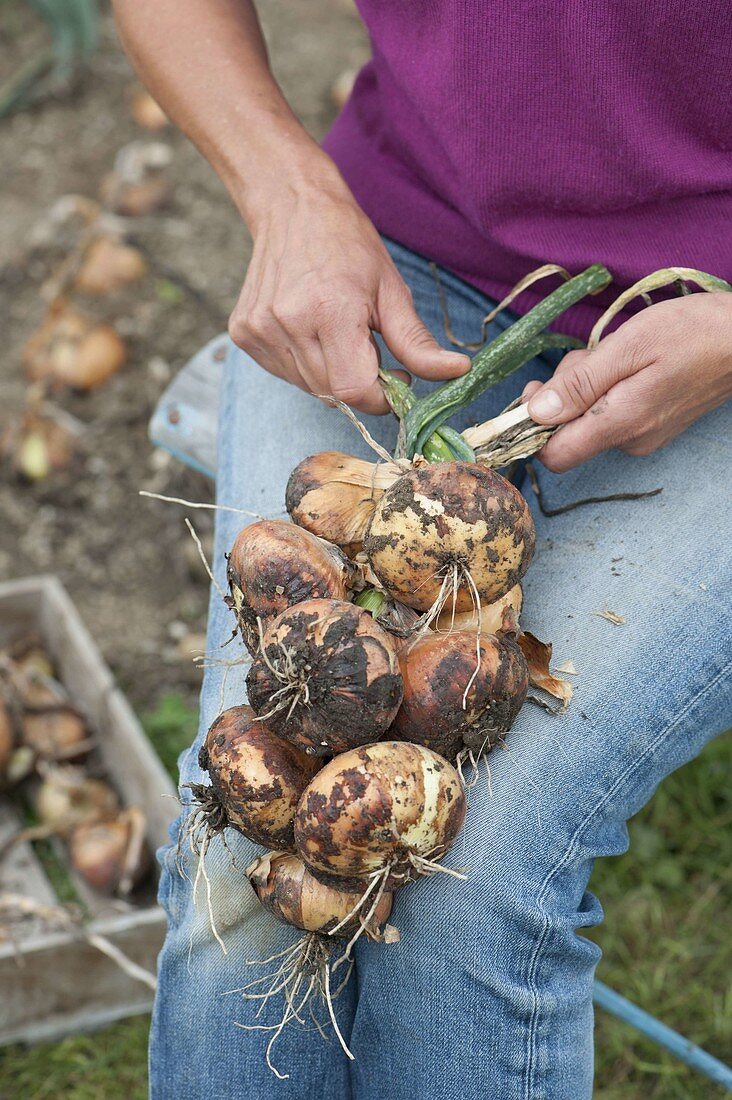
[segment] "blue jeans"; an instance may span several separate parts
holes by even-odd
[[[525,581],[524,627],[554,643],[555,661],[573,660],[577,670],[574,701],[562,719],[526,704],[503,749],[495,749],[471,792],[467,825],[446,863],[470,869],[465,883],[440,874],[398,892],[392,919],[403,935],[399,945],[357,944],[355,975],[337,1003],[340,1026],[357,1060],[349,1062],[335,1041],[325,1042],[313,1029],[292,1025],[280,1037],[273,1059],[289,1079],[277,1081],[263,1060],[269,1032],[237,1029],[235,1022],[252,1023],[257,1004],[232,991],[264,972],[246,964],[281,951],[299,935],[262,911],[241,873],[258,849],[239,834],[228,835],[238,871],[218,840],[207,855],[216,924],[229,952],[225,956],[211,935],[203,887],[194,906],[190,882],[175,872],[175,848],[163,849],[160,897],[171,923],[162,955],[151,1043],[152,1100],[317,1099],[324,1100],[582,1100],[591,1096],[593,1069],[592,980],[600,949],[578,932],[602,920],[601,903],[586,889],[595,859],[627,850],[627,821],[650,798],[661,779],[699,753],[706,741],[732,724],[731,653],[726,631],[731,556],[715,478],[731,439],[729,407],[706,416],[664,450],[643,460],[612,451],[561,477],[539,469],[542,490],[552,506],[598,494],[664,488],[660,497],[591,506],[549,519],[540,514],[526,485],[537,525],[537,557]],[[322,449],[372,456],[345,417],[261,370],[243,353],[233,348],[227,366],[217,486],[218,503],[281,516],[287,475],[298,461]],[[244,701],[244,667],[211,666],[203,684],[199,740],[181,759],[181,782],[201,781],[197,745],[220,709]],[[388,244],[426,325],[447,345],[436,286],[425,259]],[[475,340],[491,302],[455,277],[441,274],[453,328],[463,340]],[[538,360],[487,394],[471,420],[500,412],[530,378],[547,378],[557,361]],[[231,659],[239,642],[219,650],[232,631],[232,616],[214,590],[210,608],[207,653]],[[219,511],[216,528],[215,572],[224,586],[225,554],[244,518]],[[365,418],[370,431],[388,448],[396,438],[392,418]],[[620,626],[597,615],[605,608],[624,616]],[[258,1022],[275,1023],[274,1009]]]

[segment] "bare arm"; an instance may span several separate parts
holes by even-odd
[[[173,120],[187,133],[221,176],[254,238],[254,250],[242,291],[230,321],[231,337],[269,371],[315,393],[330,393],[366,412],[383,412],[386,407],[377,379],[377,356],[370,334],[379,331],[395,357],[414,373],[427,378],[449,378],[468,368],[467,357],[442,350],[416,316],[409,293],[372,224],[361,211],[335,165],[298,122],[272,75],[256,12],[249,0],[112,0],[124,46],[147,86]]]

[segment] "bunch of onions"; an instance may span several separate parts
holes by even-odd
[[[388,633],[374,621],[370,613],[355,604],[337,600],[313,599],[300,603],[279,615],[265,632],[260,653],[254,660],[247,676],[248,697],[253,708],[278,734],[308,752],[324,757],[375,740],[388,730],[402,701],[402,683],[395,648]]]
[[[238,535],[228,557],[227,576],[230,594],[227,601],[235,613],[243,641],[252,654],[258,653],[262,631],[279,613],[294,605],[315,598],[330,598],[346,600],[353,570],[339,550],[292,523],[275,520],[262,520],[246,526]]]

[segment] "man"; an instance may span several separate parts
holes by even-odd
[[[592,978],[599,950],[576,930],[601,920],[600,904],[586,889],[594,858],[626,849],[626,823],[665,777],[731,722],[732,704],[728,634],[729,538],[719,512],[730,439],[727,399],[732,391],[732,295],[721,292],[665,300],[631,316],[593,351],[537,362],[489,393],[471,419],[495,413],[525,388],[536,421],[565,425],[542,451],[542,488],[552,504],[608,492],[664,488],[654,499],[588,508],[551,519],[537,514],[538,557],[526,583],[526,621],[578,667],[575,701],[562,722],[525,707],[504,752],[495,751],[472,794],[468,825],[447,863],[470,868],[464,885],[441,875],[400,892],[392,917],[403,935],[398,947],[357,946],[355,976],[338,1001],[340,1023],[356,1061],[298,1024],[283,1033],[273,1058],[286,1080],[274,1078],[262,1056],[275,1016],[254,1017],[258,1002],[222,994],[258,976],[245,960],[265,959],[294,941],[258,907],[219,846],[209,857],[214,913],[229,953],[223,956],[168,851],[160,891],[170,917],[152,1036],[151,1085],[154,1098],[274,1097],[582,1100],[592,1091]],[[663,266],[676,265],[732,276],[732,117],[727,83],[732,47],[726,4],[665,0],[512,4],[471,0],[361,0],[374,51],[323,150],[303,131],[270,73],[256,14],[249,0],[115,0],[125,46],[155,96],[216,167],[253,235],[254,253],[229,328],[235,346],[227,367],[217,486],[219,502],[268,514],[280,513],[286,474],[304,455],[324,449],[361,450],[349,424],[307,394],[332,394],[361,411],[384,446],[393,445],[394,428],[378,385],[376,345],[424,384],[464,373],[469,361],[445,339],[444,320],[428,259],[437,262],[452,326],[463,341],[474,340],[493,301],[540,263],[557,262],[575,273],[596,260],[610,267],[618,289]],[[221,706],[241,702],[241,678],[208,673],[202,697],[201,736]],[[561,329],[585,336],[609,297],[563,316]],[[213,594],[208,649],[213,653],[230,631],[225,609]],[[220,512],[215,559],[219,568],[242,518]],[[199,778],[195,747],[182,761],[183,783]],[[234,837],[238,865],[244,867],[255,847]],[[626,620],[619,627],[595,614],[609,606]]]

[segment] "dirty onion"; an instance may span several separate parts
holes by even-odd
[[[291,607],[272,622],[262,639],[259,655],[254,659],[246,680],[250,705],[280,735],[311,754],[329,755],[378,739],[391,725],[402,699],[402,684],[395,648],[388,633],[363,608],[344,601],[315,599]]]
[[[312,999],[317,994],[326,1005],[334,1031],[346,1055],[353,1059],[338,1025],[333,1002],[350,977],[350,964],[338,986],[331,990],[331,974],[337,965],[330,966],[335,940],[347,940],[352,934],[363,932],[369,939],[380,940],[397,938],[386,924],[392,905],[392,895],[384,892],[366,920],[361,920],[358,915],[360,895],[323,884],[312,875],[299,857],[285,853],[267,853],[252,864],[246,873],[260,903],[281,922],[304,931],[305,935],[288,948],[267,960],[260,960],[263,965],[278,963],[274,971],[254,980],[238,991],[247,999],[261,1001],[257,1017],[274,994],[282,994],[286,1007],[278,1023],[271,1026],[272,1034],[266,1050],[267,1064],[280,1079],[288,1077],[276,1069],[271,1059],[273,1045],[290,1020],[302,1020],[302,1012],[307,1005],[317,1028],[322,1030],[314,1014]],[[265,1025],[239,1025],[246,1029],[264,1027]]]
[[[345,600],[348,594],[348,583],[352,568],[338,549],[291,523],[277,520],[262,520],[244,527],[235,540],[228,557],[227,576],[230,594],[227,600],[235,615],[243,639],[251,654],[259,650],[261,626],[269,624],[277,614],[307,599],[329,597]]]

